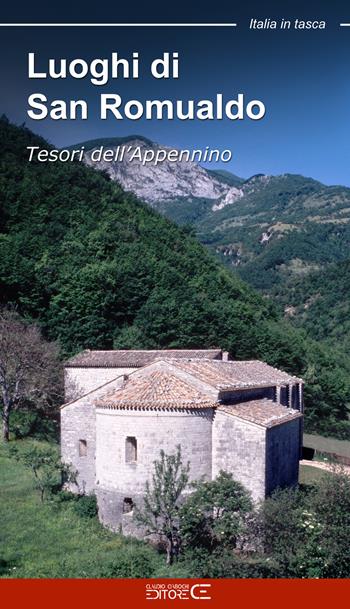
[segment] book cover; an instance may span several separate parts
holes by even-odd
[[[0,26],[0,403],[2,422],[0,449],[0,586],[4,597],[43,606],[55,601],[90,606],[102,602],[168,606],[204,602],[219,607],[234,600],[245,604],[318,603],[322,608],[348,592],[350,566],[350,266],[349,87],[350,11],[342,2],[270,3],[198,5],[96,5],[86,3],[3,8]]]

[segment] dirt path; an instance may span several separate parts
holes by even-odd
[[[344,465],[332,463],[327,463],[319,461],[301,460],[299,464],[313,467],[334,473],[344,473],[350,476],[350,467]]]

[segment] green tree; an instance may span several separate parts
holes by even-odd
[[[307,501],[307,509],[313,516],[314,523],[309,517],[309,523],[308,531],[313,541],[312,550],[308,555],[309,562],[314,559],[315,554],[318,558],[318,577],[341,578],[350,578],[350,478],[347,472],[338,470],[325,475],[314,488]],[[315,526],[310,528],[310,524]],[[303,564],[307,564],[306,559]]]
[[[194,491],[186,501],[181,510],[181,534],[185,547],[192,548],[199,547],[204,548],[212,552],[215,548],[224,546],[235,548],[239,539],[245,531],[245,519],[252,509],[252,503],[249,492],[238,482],[233,479],[231,474],[221,471],[214,481],[194,483]]]
[[[41,447],[33,445],[23,450],[19,450],[14,445],[10,450],[10,454],[32,472],[34,478],[35,488],[39,491],[42,502],[60,489],[66,483],[71,483],[75,481],[76,474],[70,467],[62,462],[56,449],[52,447]]]
[[[300,577],[298,566],[300,562],[300,551],[305,542],[306,530],[303,526],[305,519],[302,512],[306,510],[304,494],[298,489],[284,489],[275,491],[272,496],[262,503],[256,514],[256,519],[253,533],[255,538],[254,545],[262,551],[265,556],[279,565],[282,576],[287,577]]]
[[[263,503],[257,515],[260,525],[256,528],[257,538],[261,544],[265,556],[278,565],[282,577],[315,578],[348,578],[350,573],[350,478],[346,473],[333,472],[324,475],[310,491],[306,493],[297,489],[287,489],[278,491]]]
[[[181,455],[181,447],[178,445],[176,454],[170,455],[166,455],[163,449],[160,453],[160,459],[154,462],[154,472],[152,476],[152,484],[146,483],[143,509],[137,509],[135,513],[136,518],[140,524],[144,526],[147,535],[156,535],[166,542],[167,564],[172,564],[174,559],[178,554],[180,541],[179,534],[179,511],[181,499],[188,482],[190,465],[183,465]]]
[[[59,360],[57,346],[44,340],[37,326],[26,324],[15,311],[3,309],[0,313],[0,387],[2,402],[3,437],[4,441],[9,441],[10,419],[11,412],[24,406],[45,411],[56,406],[63,394],[63,378],[62,367]]]

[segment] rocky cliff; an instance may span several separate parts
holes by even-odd
[[[145,151],[152,150],[156,154],[160,150],[171,151],[171,148],[157,144],[139,136],[128,139],[115,138],[108,140],[98,140],[84,143],[86,151],[85,160],[87,164],[106,171],[110,175],[111,179],[119,182],[125,190],[131,191],[141,199],[156,207],[158,202],[173,201],[179,199],[207,199],[212,201],[212,209],[220,209],[238,200],[244,194],[238,185],[244,180],[236,179],[237,186],[232,185],[232,180],[229,179],[230,174],[223,175],[219,172],[210,172],[203,168],[197,163],[185,160],[173,161],[165,160],[156,165],[150,162],[146,163],[143,162]],[[101,146],[116,153],[120,150],[119,158],[115,161],[94,161],[92,156]],[[139,150],[141,158],[132,156]],[[121,148],[124,148],[123,158],[121,159]]]

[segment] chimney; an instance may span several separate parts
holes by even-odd
[[[227,351],[222,351],[222,361],[229,361],[229,352]]]

